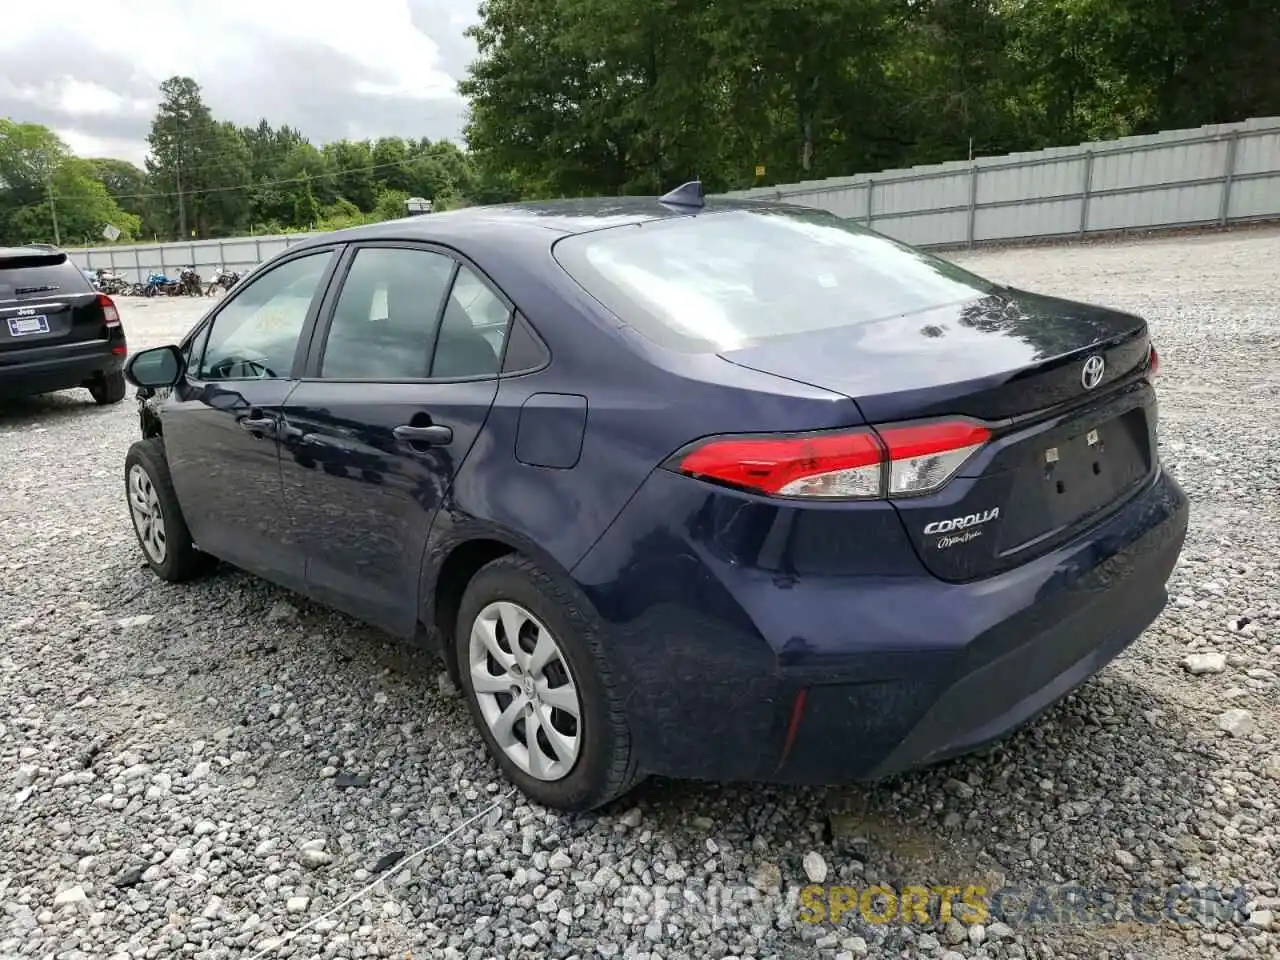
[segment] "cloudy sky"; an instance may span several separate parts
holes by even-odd
[[[195,77],[215,117],[249,125],[264,117],[275,125],[289,123],[318,144],[344,137],[409,136],[460,137],[464,106],[455,89],[475,51],[462,31],[477,19],[475,0],[58,0],[55,18],[47,17],[48,4],[0,0],[5,7],[0,35],[0,116],[48,125],[82,156],[115,156],[141,164],[161,81],[177,73]]]

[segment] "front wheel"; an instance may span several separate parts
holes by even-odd
[[[211,567],[214,562],[212,558],[196,549],[178,503],[165,458],[163,442],[159,437],[134,442],[125,458],[126,495],[135,532],[148,564],[161,579],[171,582],[180,582],[194,578]]]
[[[588,602],[569,586],[549,576],[529,559],[510,554],[483,567],[466,587],[460,607],[455,646],[462,685],[472,716],[489,750],[509,780],[534,801],[560,810],[579,811],[599,807],[630,789],[638,780],[628,725],[603,651],[600,625]]]

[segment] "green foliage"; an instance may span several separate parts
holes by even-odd
[[[0,243],[53,239],[52,191],[64,240],[97,239],[108,222],[130,237],[216,237],[310,229],[326,230],[404,216],[407,197],[427,197],[437,210],[546,197],[656,193],[698,176],[710,191],[938,162],[1166,129],[1280,114],[1280,0],[706,0],[484,0],[473,36],[479,54],[459,88],[469,101],[466,150],[451,142],[394,137],[314,145],[297,128],[266,122],[243,128],[215,118],[191,77],[174,77],[162,83],[145,171],[121,160],[73,158],[51,130],[0,120]]]
[[[110,194],[93,162],[74,157],[58,137],[42,126],[0,119],[0,243],[53,242],[60,237],[64,242],[78,242],[88,238],[99,242],[104,226],[114,224],[125,238],[135,237],[141,229],[141,218],[123,210]],[[57,230],[54,226],[55,207],[57,211]]]
[[[257,233],[336,229],[406,215],[405,200],[411,196],[426,197],[440,210],[472,204],[471,191],[517,200],[521,189],[509,179],[480,176],[470,155],[451,142],[387,137],[374,142],[343,140],[316,147],[295,127],[274,127],[264,120],[248,128],[217,120],[203,101],[199,84],[187,77],[174,77],[161,84],[161,101],[148,138],[150,150],[143,169],[117,159],[77,160],[46,127],[4,121],[0,131],[0,244],[53,239],[48,181],[52,179],[61,234],[65,241],[102,243],[101,227],[109,221],[122,230],[122,238],[223,237]]]
[[[379,193],[375,207],[372,213],[371,222],[396,219],[406,216],[407,212],[405,205],[410,196],[406,192],[398,190],[385,190]]]
[[[486,0],[472,34],[480,54],[460,88],[471,101],[466,137],[477,164],[476,199],[499,178],[510,178],[525,196],[652,193],[698,175],[710,190],[838,175],[993,154],[1280,113],[1280,0],[909,0],[746,0]]]

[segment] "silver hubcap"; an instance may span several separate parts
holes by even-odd
[[[129,498],[132,517],[139,540],[147,554],[155,563],[164,563],[167,551],[164,518],[156,491],[150,477],[140,465],[135,464],[131,467],[129,475]]]
[[[521,605],[501,600],[484,607],[473,624],[469,644],[469,675],[482,716],[502,750],[522,771],[539,780],[552,781],[563,778],[572,770],[581,746],[581,705],[570,669],[552,633]]]

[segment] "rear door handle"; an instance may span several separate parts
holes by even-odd
[[[409,425],[402,425],[394,428],[393,433],[394,437],[400,441],[412,444],[433,445],[445,445],[451,443],[453,438],[453,432],[450,427],[442,425],[414,426]]]

